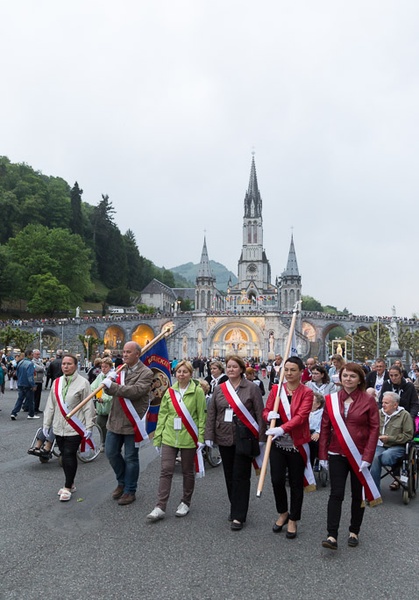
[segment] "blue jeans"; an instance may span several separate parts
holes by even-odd
[[[117,434],[109,430],[106,435],[105,446],[105,453],[115,473],[118,484],[124,488],[124,493],[134,494],[136,492],[139,475],[139,449],[135,447],[134,434],[127,435]],[[124,446],[124,456],[122,456],[122,446]]]
[[[24,401],[26,401],[27,409],[28,407],[29,416],[34,417],[34,393],[32,387],[28,386],[24,386],[18,385],[18,397],[15,405],[11,413],[15,416],[21,409]]]
[[[405,453],[405,445],[401,446],[395,446],[386,448],[383,446],[377,446],[373,462],[370,471],[378,490],[380,490],[381,470],[383,466],[391,466],[396,464],[399,458],[403,457]]]

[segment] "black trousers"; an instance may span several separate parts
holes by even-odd
[[[327,525],[328,535],[337,539],[341,515],[342,503],[344,499],[346,481],[348,474],[350,474],[352,499],[351,504],[351,519],[349,529],[350,532],[357,534],[359,533],[365,510],[362,506],[362,486],[358,478],[352,469],[349,462],[346,457],[339,455],[329,455],[329,473],[331,489],[328,503],[327,518]]]
[[[82,439],[80,435],[68,436],[60,436],[56,435],[56,442],[61,453],[62,465],[65,476],[65,483],[64,487],[71,489],[74,481],[77,470],[78,459],[77,458],[77,451]]]
[[[289,512],[289,519],[296,521],[300,520],[304,494],[304,474],[305,466],[303,458],[297,450],[287,450],[277,447],[274,442],[271,447],[270,458],[271,479],[275,500],[277,512],[280,513]],[[290,503],[288,509],[288,500],[286,488],[286,474],[288,469],[288,474],[290,489]]]
[[[236,446],[221,446],[220,444],[219,448],[222,460],[227,491],[231,506],[231,519],[244,523],[246,520],[248,510],[250,494],[250,485],[252,462],[252,458],[236,454]]]
[[[41,396],[42,388],[42,382],[38,383],[36,383],[36,389],[34,392],[34,407],[35,413],[39,411],[40,407]]]

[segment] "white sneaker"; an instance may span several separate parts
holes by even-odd
[[[151,513],[147,515],[147,519],[154,522],[165,518],[165,512],[161,509],[159,507],[155,507],[151,512]]]
[[[37,415],[33,415],[35,416],[28,416],[27,419],[39,419],[41,418]]]
[[[182,502],[179,505],[175,514],[175,516],[179,517],[183,517],[187,515],[188,514],[190,509],[189,506]]]

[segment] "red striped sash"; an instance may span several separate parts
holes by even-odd
[[[145,426],[145,421],[146,415],[144,415],[143,419],[140,418],[131,401],[127,398],[119,397],[118,399],[125,415],[132,425],[134,432],[135,447],[139,447],[141,442],[148,439],[148,435]],[[123,386],[125,382],[125,370],[123,370],[117,374],[116,384]]]
[[[362,461],[362,457],[346,426],[345,422],[340,412],[338,395],[336,392],[325,396],[325,403],[330,420],[345,456],[348,460],[353,471],[361,483],[366,498],[372,506],[382,503],[380,494],[368,469],[364,469],[360,472],[360,466]]]
[[[74,416],[67,420],[67,415],[70,411],[64,399],[62,391],[63,390],[64,376],[57,378],[54,382],[54,391],[57,403],[58,406],[63,417],[71,426],[78,435],[82,438],[80,446],[80,451],[84,453],[86,442],[94,450],[94,443],[92,439],[86,440],[85,436],[87,432],[85,425],[77,418],[79,417]]]
[[[308,492],[316,490],[316,483],[310,460],[310,449],[308,443],[296,446],[296,447],[303,459],[305,465],[304,476],[304,491]],[[281,388],[279,408],[279,412],[281,420],[284,424],[291,419],[291,409],[285,388],[285,384]]]
[[[180,394],[172,388],[169,388],[169,394],[176,412],[181,419],[183,424],[188,432],[197,448],[197,452],[195,456],[195,469],[196,473],[203,477],[204,473],[204,464],[201,450],[198,450],[198,428],[184,402],[179,400]]]

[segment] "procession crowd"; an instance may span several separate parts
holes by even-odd
[[[245,526],[249,505],[252,468],[260,472],[266,451],[269,455],[270,474],[277,515],[271,530],[278,535],[286,526],[287,539],[297,538],[305,493],[316,489],[315,472],[322,469],[329,474],[330,490],[327,511],[327,535],[321,544],[332,551],[336,549],[346,482],[349,476],[352,494],[348,543],[349,547],[357,547],[366,504],[374,506],[381,502],[380,490],[382,467],[393,466],[392,490],[399,489],[401,481],[397,463],[404,454],[406,444],[417,435],[419,404],[419,367],[414,364],[408,373],[398,361],[387,370],[384,360],[378,358],[372,366],[347,362],[337,353],[328,364],[318,364],[315,358],[308,358],[305,364],[296,355],[284,360],[278,354],[272,362],[260,363],[233,355],[223,360],[173,360],[171,365],[176,381],[162,394],[153,443],[162,460],[155,505],[146,518],[153,523],[165,518],[176,463],[182,464],[183,492],[175,514],[183,518],[189,513],[196,479],[204,473],[203,450],[218,447],[221,456],[229,508],[226,515],[232,531],[239,531]],[[156,375],[140,359],[141,348],[134,342],[127,342],[117,362],[110,355],[98,358],[85,377],[79,372],[77,356],[61,351],[45,366],[38,350],[27,350],[16,362],[13,373],[8,368],[12,360],[2,356],[0,385],[4,388],[7,372],[11,381],[18,380],[18,398],[10,416],[14,422],[23,406],[28,412],[28,419],[42,418],[39,400],[45,376],[49,376],[51,387],[43,414],[42,431],[28,453],[40,456],[49,451],[54,438],[61,453],[65,484],[58,491],[59,501],[68,502],[74,494],[78,447],[93,444],[92,429],[96,420],[103,433],[103,450],[115,474],[116,486],[111,495],[118,505],[128,505],[135,501],[139,475],[139,446],[148,437],[145,420]],[[265,382],[268,396],[265,404]]]

